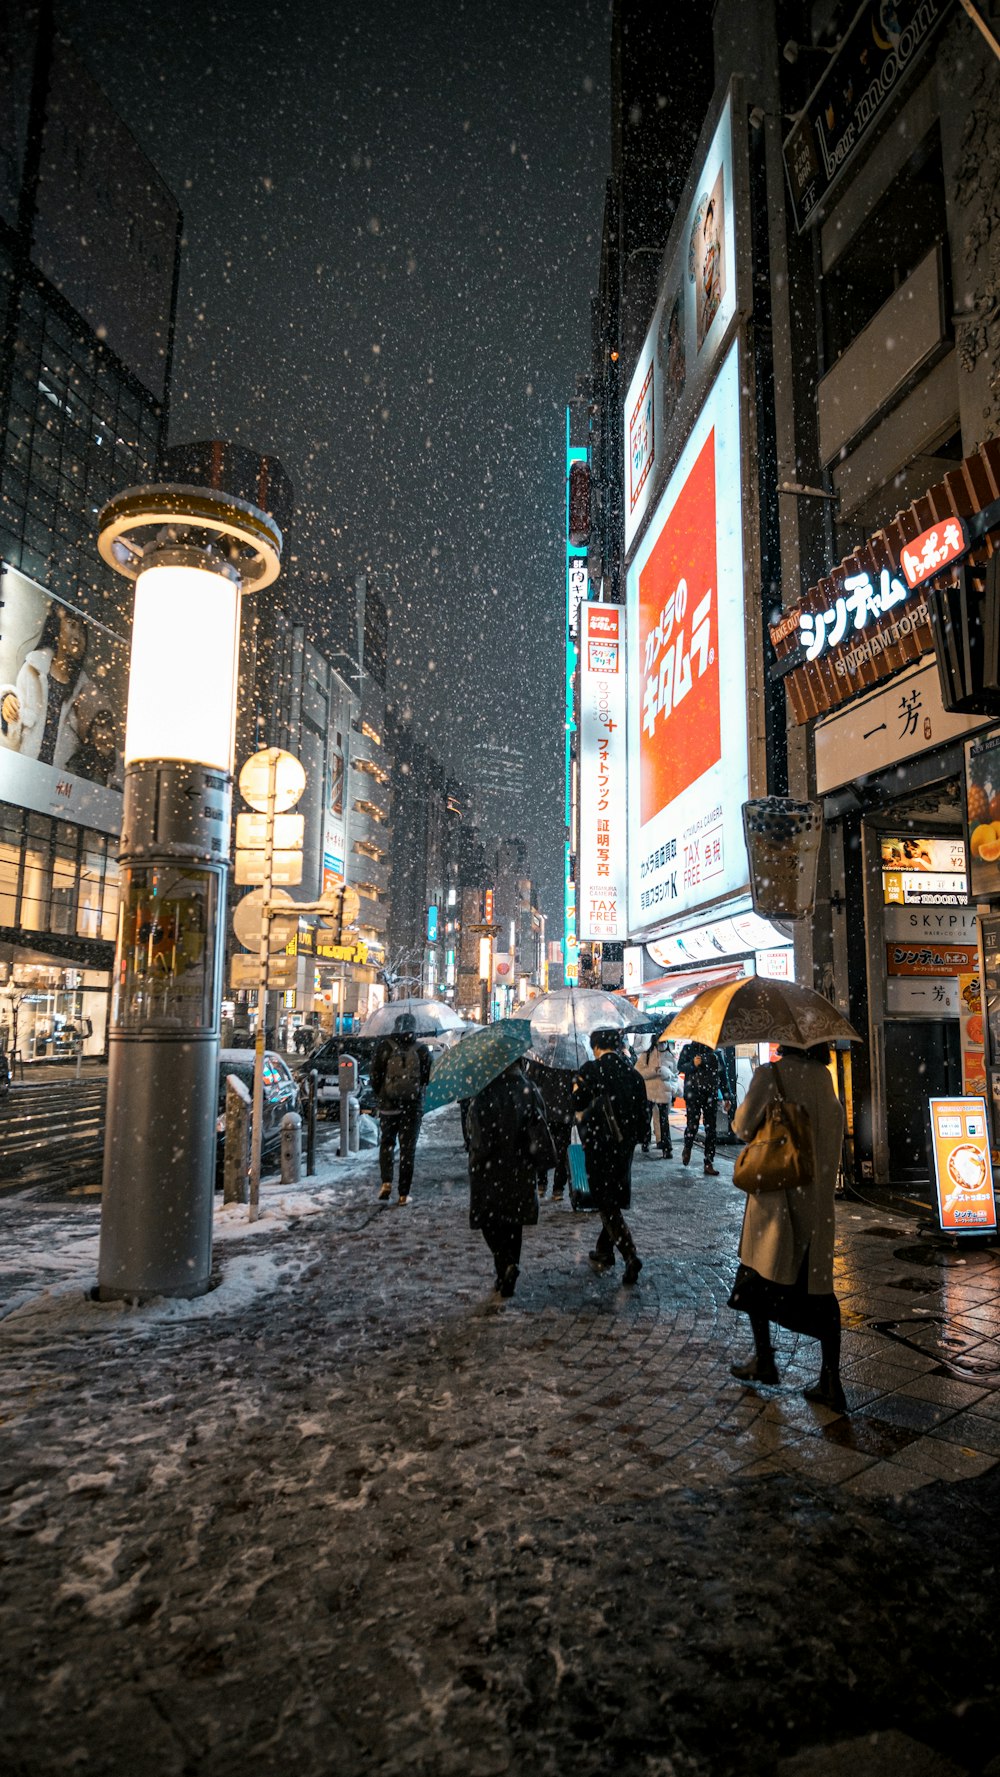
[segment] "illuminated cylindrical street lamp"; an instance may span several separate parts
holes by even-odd
[[[125,780],[119,913],[109,1040],[110,1059],[98,1281],[100,1297],[195,1296],[210,1282],[219,1034],[242,585],[263,588],[277,579],[282,537],[272,518],[248,502],[208,489],[167,485],[129,490],[113,499],[100,514],[99,548],[105,562],[136,582],[125,747]]]

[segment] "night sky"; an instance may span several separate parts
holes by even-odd
[[[349,641],[347,591],[359,566],[369,568],[390,609],[390,695],[407,704],[450,770],[467,778],[469,745],[485,732],[511,738],[530,758],[523,830],[531,842],[551,932],[559,932],[562,824],[563,409],[579,371],[589,368],[590,296],[597,283],[603,190],[610,170],[608,76],[611,6],[604,0],[508,0],[487,6],[396,0],[368,7],[307,0],[191,7],[190,0],[65,0],[59,20],[180,201],[185,219],[170,441],[220,435],[281,456],[300,502],[289,548],[289,596],[307,615],[310,596],[334,605]]]

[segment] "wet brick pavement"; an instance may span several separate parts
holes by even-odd
[[[1000,1444],[1000,1262],[995,1251],[949,1249],[883,1209],[847,1202],[840,1207],[837,1262],[850,1416],[838,1418],[801,1398],[817,1369],[815,1345],[778,1332],[779,1388],[755,1391],[732,1380],[728,1364],[746,1349],[742,1323],[726,1306],[742,1206],[723,1152],[720,1177],[637,1156],[632,1224],[646,1265],[635,1291],[587,1265],[596,1222],[549,1201],[527,1237],[515,1298],[499,1304],[484,1243],[467,1226],[467,1187],[455,1113],[425,1123],[412,1203],[377,1208],[374,1155],[330,1175],[311,1214],[230,1234],[217,1248],[222,1287],[199,1305],[124,1310],[90,1302],[96,1209],[7,1200],[9,1313],[0,1324],[3,1437],[0,1635],[4,1740],[12,1773],[337,1773],[625,1772],[660,1777],[808,1769],[870,1771],[908,1768],[891,1732],[917,1743],[916,1772],[987,1771],[1000,1750],[995,1611]]]

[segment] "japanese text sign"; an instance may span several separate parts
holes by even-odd
[[[962,522],[959,518],[952,518],[923,532],[902,548],[900,563],[908,588],[915,588],[963,555],[968,547]]]
[[[747,868],[740,813],[748,782],[744,624],[738,347],[733,347],[696,423],[629,570],[627,595],[629,668],[629,930],[644,931],[683,911],[709,904],[746,884]]]
[[[579,755],[580,851],[580,936],[587,940],[620,940],[625,936],[626,898],[626,708],[625,609],[612,604],[588,603],[581,607]]]
[[[950,1099],[931,1098],[929,1102],[933,1164],[940,1226],[942,1230],[956,1234],[996,1232],[997,1224],[985,1099],[977,1096]]]

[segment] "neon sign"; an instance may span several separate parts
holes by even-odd
[[[877,590],[868,571],[847,577],[844,582],[844,593],[836,599],[833,607],[824,612],[799,614],[799,643],[805,650],[806,661],[815,661],[829,648],[835,648],[845,640],[852,617],[854,632],[861,631],[878,620],[896,605],[906,600],[910,589],[884,567],[880,572]]]

